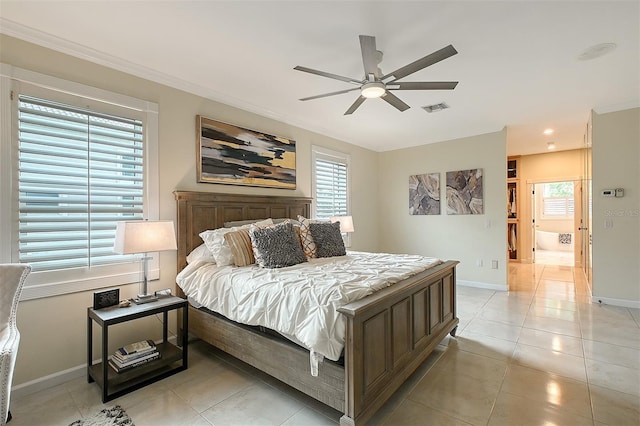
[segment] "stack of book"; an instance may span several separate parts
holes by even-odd
[[[161,354],[157,349],[155,344],[151,339],[130,344],[118,349],[109,359],[109,365],[118,373],[140,366],[157,359],[160,358]]]

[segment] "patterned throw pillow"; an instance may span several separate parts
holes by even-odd
[[[340,222],[335,222],[333,223],[310,223],[310,232],[315,243],[316,247],[316,255],[318,258],[338,256],[342,256],[346,255],[346,251],[340,230]]]
[[[229,232],[224,235],[225,242],[229,245],[233,258],[233,263],[237,266],[247,266],[255,263],[255,257],[254,257],[251,239],[249,233],[249,229],[240,229],[240,230]]]
[[[249,233],[256,262],[260,267],[267,268],[278,268],[296,265],[307,261],[296,232],[293,225],[289,222],[285,222],[271,227],[261,229],[255,226],[252,226]]]
[[[302,247],[304,253],[307,258],[316,258],[316,245],[310,232],[309,227],[310,224],[318,221],[313,221],[302,216],[298,216],[298,220],[300,223],[300,239]]]

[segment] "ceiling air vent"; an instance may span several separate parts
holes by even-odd
[[[432,105],[424,106],[422,107],[426,112],[431,113],[440,111],[449,108],[449,106],[444,102],[441,103]]]

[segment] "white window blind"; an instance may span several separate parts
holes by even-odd
[[[18,250],[20,262],[30,263],[35,271],[42,271],[93,266],[121,262],[127,259],[112,252],[116,221],[143,219],[144,133],[142,120],[110,115],[20,94],[18,104],[18,189],[19,213]]]
[[[543,198],[543,216],[563,217],[572,216],[574,213],[574,199],[569,197],[557,197],[552,198]]]
[[[347,163],[335,160],[330,160],[322,158],[316,158],[315,163],[315,193],[316,219],[327,220],[333,216],[343,216],[348,215],[349,210],[348,201],[348,188]]]

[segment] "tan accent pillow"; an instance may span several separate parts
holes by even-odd
[[[240,229],[240,230],[229,232],[224,235],[225,242],[227,243],[230,248],[233,258],[233,263],[237,266],[247,266],[255,263],[255,259],[252,247],[251,239],[249,233],[249,229]]]
[[[310,232],[309,224],[317,222],[306,218],[302,216],[298,216],[298,220],[300,223],[300,239],[302,247],[304,253],[307,258],[316,258],[316,245]]]

